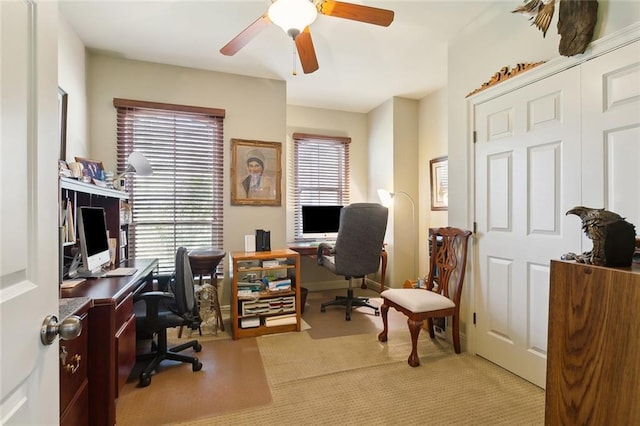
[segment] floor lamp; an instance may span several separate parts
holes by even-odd
[[[388,191],[383,189],[378,189],[378,195],[380,199],[382,204],[387,207],[390,207],[393,202],[393,198],[398,194],[405,196],[408,198],[411,204],[412,212],[413,235],[414,249],[414,260],[413,267],[414,267],[412,280],[418,278],[418,240],[416,218],[416,210],[415,203],[411,196],[407,193],[402,191],[398,191],[394,193]]]

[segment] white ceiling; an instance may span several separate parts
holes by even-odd
[[[259,34],[235,55],[230,57],[220,54],[219,49],[265,12],[271,0],[198,1],[186,0],[144,1],[61,0],[59,7],[61,13],[87,47],[103,53],[125,58],[287,81],[287,104],[359,112],[367,112],[394,96],[419,99],[446,84],[447,43],[482,13],[492,3],[488,1],[432,0],[388,1],[378,0],[353,0],[348,2],[394,10],[394,21],[388,28],[321,15],[310,27],[320,69],[311,74],[304,74],[296,57],[297,76],[292,76],[294,44],[280,28],[273,24]],[[505,2],[505,13],[509,12],[511,4]]]

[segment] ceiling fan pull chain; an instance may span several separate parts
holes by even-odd
[[[293,49],[292,60],[293,58],[292,67],[293,69],[292,74],[293,76],[297,76],[296,65],[296,48],[295,41],[294,41],[293,45]]]

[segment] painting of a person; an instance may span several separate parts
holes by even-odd
[[[247,171],[247,175],[241,182],[246,198],[253,199],[271,199],[275,198],[275,187],[272,178],[264,174],[265,170],[265,157],[261,150],[257,149],[252,149],[247,154],[246,163]]]

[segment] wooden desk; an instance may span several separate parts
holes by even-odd
[[[158,265],[157,259],[136,259],[122,262],[121,267],[134,267],[138,269],[132,276],[90,279],[73,288],[61,290],[61,298],[85,297],[90,299],[94,305],[89,309],[87,334],[88,342],[88,360],[89,416],[93,425],[114,425],[116,421],[115,404],[119,391],[126,381],[135,363],[136,348],[135,319],[133,312],[133,295],[152,280],[153,273]]]
[[[293,243],[287,246],[289,249],[298,252],[302,256],[315,257],[317,256],[318,244],[313,244]],[[381,291],[383,291],[385,286],[385,282],[387,263],[387,252],[382,248],[381,255]],[[361,287],[363,288],[367,288],[364,283]]]

